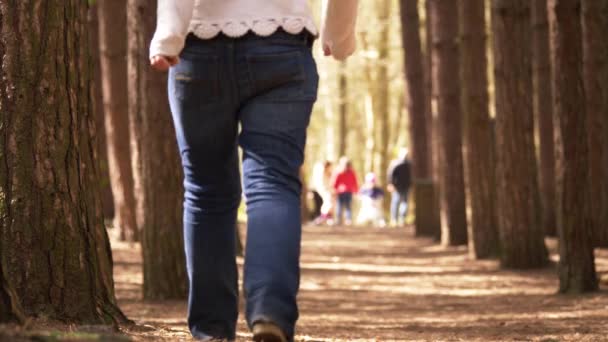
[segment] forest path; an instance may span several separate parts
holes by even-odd
[[[499,270],[497,261],[470,261],[464,248],[443,248],[426,239],[413,239],[411,229],[338,228],[305,226],[303,235],[302,278],[299,300],[301,314],[298,324],[296,341],[575,341],[608,341],[608,250],[597,251],[597,268],[604,279],[601,293],[582,296],[556,296],[557,280],[553,267],[542,270],[519,272]],[[139,246],[113,241],[116,286],[119,303],[126,314],[137,323],[137,327],[125,329],[134,340],[191,340],[186,325],[186,301],[142,301],[141,285],[142,279]],[[237,341],[249,341],[250,336],[244,322],[241,308]],[[555,253],[555,240],[548,243],[551,250]]]

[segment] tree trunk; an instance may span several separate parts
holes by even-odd
[[[149,65],[147,53],[155,27],[157,1],[143,0],[128,0],[128,33],[129,123],[134,164],[135,193],[138,203],[137,223],[142,233],[142,241],[144,285],[144,297],[150,299],[182,298],[187,296],[187,282],[183,244],[182,213],[183,192],[182,185],[182,173],[167,96],[167,74],[152,71]]]
[[[389,146],[393,147],[400,146],[406,146],[407,141],[410,140],[410,136],[403,133],[409,129],[409,121],[405,117],[407,113],[406,107],[410,105],[408,96],[407,83],[405,83],[404,86],[405,88],[403,96],[398,96],[395,102],[395,112],[391,121],[393,126],[390,131],[390,139]]]
[[[439,123],[441,165],[440,171],[441,185],[441,204],[445,209],[444,218],[442,224],[442,243],[446,245],[460,245],[467,244],[467,226],[466,217],[462,149],[462,134],[461,111],[460,88],[457,76],[460,68],[459,49],[457,40],[458,28],[457,1],[430,0],[430,11],[433,45],[432,49],[433,67],[433,75],[432,86],[436,97]]]
[[[432,158],[427,120],[433,120],[429,115],[430,99],[426,92],[425,81],[425,69],[420,36],[420,25],[418,11],[418,0],[400,0],[400,6],[403,48],[406,52],[404,64],[407,86],[410,139],[412,147],[413,180],[415,204],[415,232],[416,236],[436,236],[440,226],[440,221],[438,209],[435,204],[434,187],[432,176]]]
[[[496,195],[495,166],[494,162],[495,146],[492,137],[492,126],[489,114],[487,68],[485,21],[485,7],[484,0],[468,0],[459,3],[460,29],[462,46],[461,51],[462,62],[461,77],[461,83],[464,117],[465,157],[470,203],[471,216],[469,226],[469,252],[474,258],[481,259],[499,256],[499,241],[495,201]]]
[[[430,0],[424,0],[425,20],[424,28],[425,34],[424,61],[424,86],[426,91],[427,101],[427,133],[429,137],[429,154],[431,155],[429,169],[431,170],[434,187],[432,196],[438,217],[435,218],[433,233],[434,238],[437,242],[441,240],[441,218],[445,209],[441,207],[439,194],[441,193],[440,167],[442,163],[439,151],[440,142],[439,123],[436,110],[436,103],[432,86],[432,53],[433,45],[431,21]]]
[[[104,124],[105,124],[102,95],[101,70],[99,55],[99,34],[98,7],[97,3],[90,6],[88,13],[89,43],[93,68],[91,92],[92,99],[97,132],[96,136],[99,159],[101,199],[104,219],[108,219],[114,217],[114,206],[112,189],[110,185],[110,176],[108,162],[108,153],[106,144]]]
[[[87,18],[87,2],[79,0],[57,1],[0,1],[0,53],[3,61],[0,71],[0,110],[2,114],[0,127],[2,162],[0,169],[0,206],[2,213],[0,244],[0,317],[4,319],[14,316],[33,316],[79,323],[114,323],[127,320],[115,304],[111,251],[103,222],[99,191],[99,171],[95,132],[95,119],[92,110]]]
[[[433,92],[432,83],[432,51],[433,45],[430,8],[430,0],[425,0],[425,20],[424,29],[425,35],[424,58],[424,87],[426,92],[427,102],[427,133],[429,137],[429,154],[432,156],[429,159],[429,170],[430,168],[438,193],[440,185],[439,172],[439,167],[441,163],[439,159],[439,133],[437,116],[436,111],[436,103]]]
[[[377,106],[375,105],[376,100],[374,96],[374,85],[376,81],[373,79],[372,72],[371,62],[368,58],[363,65],[363,75],[368,88],[364,98],[365,124],[365,133],[366,141],[365,146],[364,169],[365,173],[374,171],[374,158],[377,149],[376,144],[376,115],[375,111]],[[360,39],[363,51],[369,51],[369,48],[367,32],[363,32]]]
[[[551,86],[551,67],[549,45],[549,35],[547,13],[547,0],[542,0],[532,1],[532,20],[533,30],[532,34],[533,72],[534,116],[538,122],[537,126],[540,148],[539,182],[541,195],[541,226],[546,234],[550,236],[556,236],[557,232],[555,191],[556,187],[555,178],[555,160],[553,115]]]
[[[329,72],[324,72],[320,73],[321,79],[319,93],[324,94],[323,109],[323,114],[325,123],[325,129],[323,134],[324,138],[324,142],[323,160],[337,160],[340,156],[336,156],[337,149],[335,141],[335,120],[333,99],[331,96],[327,96],[331,91],[329,75]],[[318,62],[322,64],[321,69],[328,70],[331,61],[328,59],[323,59]]]
[[[301,185],[302,190],[300,194],[300,215],[301,224],[305,223],[309,220],[310,214],[310,209],[308,205],[308,188],[309,190],[308,181],[305,175],[303,168],[300,168],[299,174]],[[239,243],[238,240],[236,244],[237,246],[237,256],[238,254],[238,247]],[[239,236],[237,230],[237,241]]]
[[[597,191],[591,191],[592,216],[595,235],[594,240],[597,246],[608,247],[608,95],[605,88],[608,83],[608,41],[606,36],[608,32],[608,1],[588,0],[582,0],[583,44],[583,61],[586,99],[588,120],[589,156],[589,167],[590,173],[589,178],[593,188]]]
[[[585,112],[585,97],[583,79],[581,9],[580,0],[549,0],[548,7],[551,32],[551,48],[553,64],[553,91],[556,131],[556,152],[558,167],[557,181],[558,187],[558,224],[560,260],[558,269],[560,282],[559,291],[563,293],[579,293],[597,290],[598,284],[595,270],[592,240],[593,236],[589,187],[589,156],[587,134],[587,116]]]
[[[347,128],[347,122],[348,100],[348,90],[347,77],[346,62],[341,62],[339,65],[338,85],[339,97],[339,112],[337,130],[338,141],[337,148],[337,155],[342,156],[346,155],[347,151],[346,152]]]
[[[365,146],[364,169],[365,173],[374,171],[374,157],[376,154],[375,133],[376,129],[374,107],[374,103],[373,96],[370,89],[365,95],[364,99],[365,123],[366,121],[365,132],[366,142]]]
[[[544,243],[544,233],[540,223],[537,196],[539,191],[534,146],[534,128],[533,119],[530,34],[531,35],[530,0],[497,0],[492,3],[492,12],[493,46],[495,66],[497,173],[497,199],[498,221],[501,240],[501,265],[508,268],[532,268],[545,266],[547,262],[547,252]]]
[[[379,29],[378,54],[378,60],[374,90],[374,103],[376,107],[374,111],[379,124],[377,133],[379,142],[377,171],[378,183],[383,185],[387,184],[386,174],[388,169],[389,159],[388,147],[390,139],[389,112],[389,90],[390,85],[388,73],[390,34],[388,22],[390,21],[391,9],[391,0],[381,0],[377,2],[378,10],[378,19],[381,24]],[[384,200],[389,200],[387,195]]]
[[[126,2],[122,0],[100,0],[98,4],[101,70],[103,77],[103,101],[106,118],[105,124],[109,159],[109,170],[114,199],[115,214],[114,219],[114,227],[120,230],[120,240],[134,241],[139,240],[135,217],[135,200],[133,190],[133,179],[129,146],[128,94],[127,83],[127,38]]]
[[[2,265],[0,263],[0,322],[13,322],[24,323],[26,322],[25,311],[21,306],[17,295],[13,287],[9,282],[9,277],[7,273],[8,271],[3,269]],[[0,260],[3,260],[2,252],[0,249]]]

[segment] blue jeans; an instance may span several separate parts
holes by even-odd
[[[390,210],[391,214],[391,221],[398,223],[403,223],[407,215],[408,205],[407,201],[408,199],[408,191],[404,194],[400,193],[397,191],[393,191],[392,193]]]
[[[275,322],[292,340],[298,313],[296,300],[300,276],[299,262],[301,235],[299,169],[303,162],[306,131],[317,92],[318,75],[311,51],[311,37],[307,34],[291,35],[281,31],[266,38],[250,34],[238,39],[219,36],[210,40],[202,40],[189,35],[178,64],[169,72],[169,96],[185,178],[184,223],[185,250],[190,287],[188,307],[188,323],[193,337],[200,338],[211,336],[234,339],[238,312],[238,277],[235,256],[235,229],[241,191],[237,146],[242,148],[243,185],[248,215],[248,229],[244,273],[244,294],[246,301],[246,318],[250,328],[256,321]]]
[[[351,222],[352,220],[352,201],[353,193],[348,192],[338,194],[337,204],[336,209],[336,220],[339,225],[343,222],[343,214],[346,221]]]

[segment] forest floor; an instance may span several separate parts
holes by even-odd
[[[469,258],[464,247],[444,248],[427,239],[413,239],[412,228],[392,229],[319,227],[305,226],[303,237],[301,290],[299,300],[301,314],[298,322],[296,341],[608,341],[608,250],[597,250],[596,266],[602,279],[600,293],[580,296],[555,295],[558,284],[554,264],[546,269],[525,272],[500,270],[496,261],[474,261]],[[65,326],[37,321],[28,327],[0,326],[0,341],[55,341],[59,340],[82,341],[98,340],[171,341],[191,341],[186,324],[186,301],[144,301],[142,297],[142,265],[139,245],[117,241],[114,230],[110,230],[114,255],[116,292],[120,307],[136,324],[122,327],[120,332],[100,330],[96,327]],[[251,341],[242,313],[239,318],[237,341]],[[547,239],[553,262],[557,260],[555,239]],[[242,267],[242,257],[237,260]]]
[[[413,239],[411,228],[392,229],[316,227],[306,226],[303,233],[302,278],[299,302],[301,314],[298,324],[296,341],[593,341],[608,341],[608,250],[598,250],[596,262],[602,281],[602,291],[593,295],[575,296],[555,295],[558,284],[554,266],[541,270],[521,272],[500,270],[496,261],[471,261],[464,248],[443,248],[426,239]],[[125,313],[138,324],[136,329],[123,330],[135,340],[190,340],[186,324],[186,304],[182,301],[151,302],[142,300],[141,285],[142,281],[140,253],[137,245],[114,243],[115,277],[118,300]],[[237,341],[247,341],[251,338],[241,313],[239,320]],[[549,239],[548,244],[552,252],[552,261],[556,260],[556,241]]]

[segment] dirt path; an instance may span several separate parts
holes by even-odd
[[[302,280],[299,300],[301,311],[296,341],[546,341],[608,341],[608,285],[605,278],[608,274],[608,251],[598,251],[597,267],[604,279],[602,292],[592,295],[572,297],[555,295],[557,280],[552,267],[543,271],[515,272],[498,270],[497,263],[490,261],[470,261],[463,248],[444,249],[427,240],[411,238],[411,232],[403,229],[343,228],[305,227],[302,261]],[[119,305],[139,326],[126,332],[136,340],[190,340],[185,321],[186,306],[184,302],[142,302],[140,289],[142,279],[138,245],[114,243],[115,277]],[[238,341],[247,341],[250,336],[241,315],[239,322]],[[555,251],[555,241],[549,241],[550,248]]]

